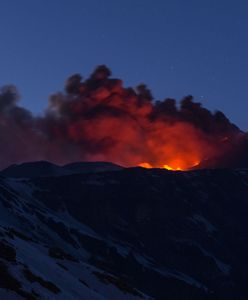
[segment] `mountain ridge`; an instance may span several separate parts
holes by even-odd
[[[8,177],[19,178],[25,177],[30,178],[41,177],[58,176],[71,175],[75,174],[96,172],[115,171],[124,168],[118,165],[108,162],[76,162],[63,165],[59,165],[52,163],[48,161],[37,161],[35,162],[27,162],[19,164],[14,164],[0,171],[0,175]]]

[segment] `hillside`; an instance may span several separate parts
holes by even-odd
[[[165,170],[137,168],[93,171],[77,174],[60,175],[32,176],[28,178],[24,167],[23,179],[20,168],[17,176],[0,172],[0,299],[49,299],[112,300],[152,299],[156,300],[175,299],[186,300],[203,299],[247,299],[248,257],[248,170],[202,170],[187,172],[173,172]],[[31,166],[37,169],[35,174],[39,174],[40,162]]]

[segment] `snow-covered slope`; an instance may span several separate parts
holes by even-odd
[[[171,172],[164,170],[148,170],[140,168],[114,170],[81,174],[28,178],[17,178],[0,176],[0,299],[63,299],[98,300],[155,299],[159,300],[188,299],[248,299],[248,294],[246,286],[248,275],[246,266],[248,262],[248,170],[209,170],[186,172]]]

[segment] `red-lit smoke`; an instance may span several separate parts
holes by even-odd
[[[66,81],[65,92],[52,95],[47,109],[43,117],[35,117],[27,110],[17,105],[18,93],[13,86],[3,87],[0,96],[0,167],[2,168],[13,163],[38,160],[46,160],[61,164],[76,161],[109,161],[125,166],[132,166],[157,167],[177,170],[187,170],[192,168],[211,167],[240,167],[248,165],[247,152],[247,134],[241,131],[226,118],[224,114],[218,111],[213,113],[202,107],[200,103],[194,102],[191,96],[185,97],[178,108],[174,99],[166,99],[162,101],[155,101],[152,97],[151,93],[145,85],[141,85],[135,88],[124,88],[121,80],[112,78],[110,70],[104,66],[99,66],[88,79],[84,80],[79,74],[73,75]]]

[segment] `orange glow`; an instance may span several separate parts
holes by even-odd
[[[65,150],[66,156],[71,155],[73,160],[96,161],[109,161],[127,167],[140,166],[146,168],[162,168],[170,170],[190,170],[195,167],[200,166],[200,162],[207,162],[210,158],[218,156],[227,143],[220,142],[224,136],[224,142],[228,137],[227,133],[221,135],[218,130],[214,131],[218,119],[198,103],[194,103],[191,98],[185,99],[181,102],[181,106],[177,108],[173,100],[153,101],[148,92],[144,87],[137,90],[124,88],[120,80],[104,78],[98,82],[93,78],[103,77],[102,66],[94,77],[82,84],[78,95],[70,96],[66,101],[62,99],[51,102],[52,113],[56,116],[52,129],[53,134],[56,138],[61,149]]]
[[[181,170],[179,171],[183,170],[179,167],[177,167],[175,168],[168,165],[165,165],[162,167],[168,170],[174,170],[172,171]]]
[[[200,161],[195,161],[193,164],[189,165],[185,164],[185,162],[176,160],[173,162],[171,162],[171,165],[165,164],[161,166],[153,166],[150,164],[146,162],[139,164],[140,167],[147,168],[149,169],[154,167],[168,169],[166,170],[177,171],[181,171],[188,170],[197,166],[200,164]]]
[[[140,147],[140,154],[144,157],[143,161],[136,163],[140,166],[146,168],[163,168],[168,170],[179,171],[189,170],[200,165],[201,161],[203,161],[205,157],[212,153],[213,149],[209,147],[208,143],[204,140],[202,138],[200,134],[194,127],[189,124],[181,122],[179,122],[169,126],[165,123],[153,123],[153,128],[147,131],[149,138],[146,143],[143,143],[143,148]],[[127,159],[135,158],[130,155]],[[140,146],[139,142],[137,146]]]
[[[162,167],[168,170],[179,171],[187,170],[197,166],[200,164],[200,161],[194,162],[191,166],[189,165],[186,166],[184,162],[182,160],[181,164],[179,161],[178,164],[166,165],[165,165]]]
[[[148,168],[152,168],[152,166],[148,163],[144,162],[144,163],[139,164],[140,167],[146,168],[150,169]]]
[[[85,159],[91,161],[110,161],[128,167],[140,166],[146,168],[162,168],[170,170],[189,170],[198,165],[207,157],[211,155],[212,151],[207,139],[203,139],[200,132],[190,124],[183,122],[179,122],[168,125],[167,123],[158,121],[152,123],[141,117],[139,121],[142,125],[142,130],[136,125],[136,121],[129,118],[124,119],[111,116],[104,116],[104,118],[99,118],[93,122],[86,120],[76,124],[80,129],[74,127],[70,127],[70,135],[75,141],[79,141],[83,138],[95,143],[98,145],[97,141],[101,141],[95,153],[92,151]],[[99,150],[101,145],[101,153]]]

